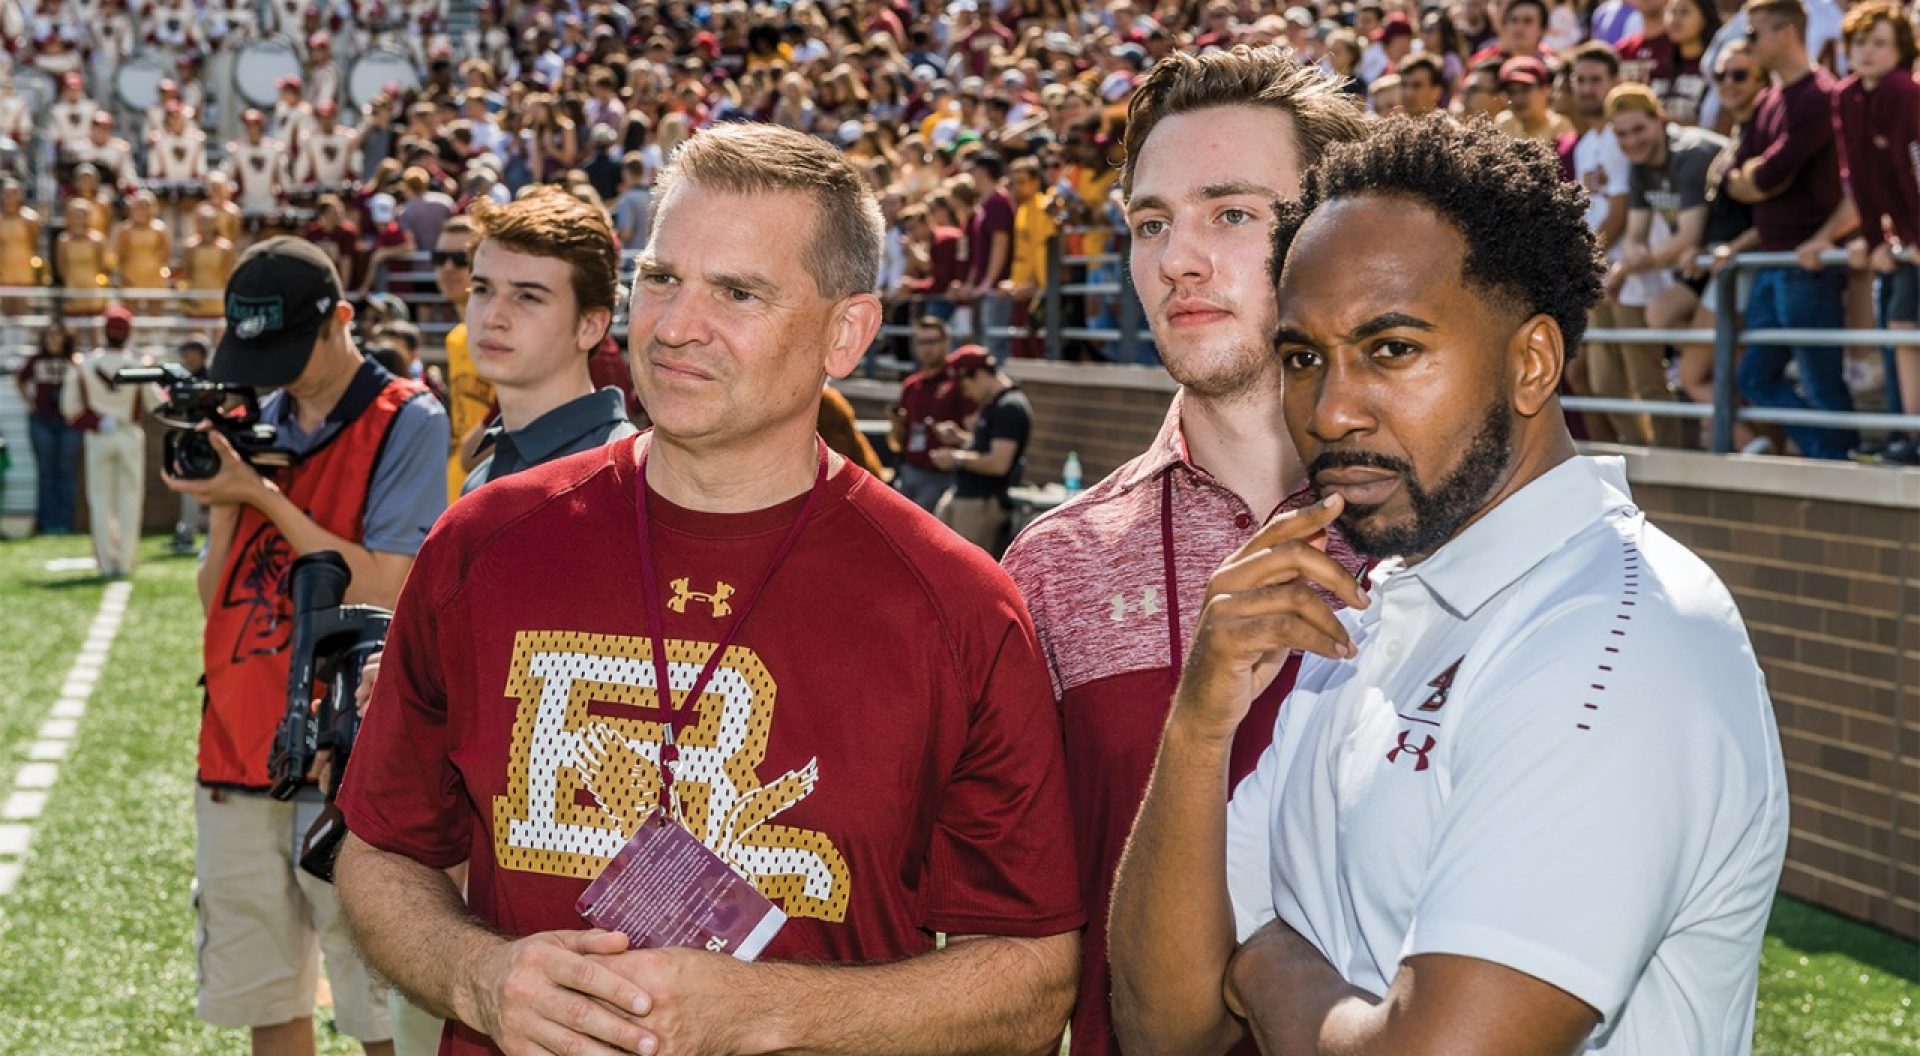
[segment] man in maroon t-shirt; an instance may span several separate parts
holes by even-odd
[[[1005,361],[1010,346],[1008,338],[992,333],[993,328],[1004,327],[1011,323],[1012,301],[998,292],[1000,284],[1010,277],[1016,208],[1004,182],[1006,163],[1001,156],[987,151],[973,156],[969,173],[980,198],[968,223],[966,235],[971,260],[969,278],[960,299],[973,301],[981,314],[980,323],[989,332],[985,342],[998,361]]]
[[[1753,117],[1745,123],[1725,189],[1735,200],[1752,205],[1760,252],[1797,252],[1801,265],[1756,269],[1744,321],[1750,329],[1839,329],[1844,323],[1845,270],[1821,264],[1820,258],[1859,224],[1853,200],[1844,193],[1833,113],[1836,82],[1825,69],[1812,64],[1806,45],[1807,12],[1799,0],[1752,0],[1748,5],[1750,54],[1776,81],[1760,95]],[[1736,377],[1743,396],[1760,407],[1853,411],[1852,397],[1843,375],[1841,349],[1823,346],[1755,345],[1744,351]],[[1786,431],[1802,455],[1813,458],[1844,459],[1857,439],[1853,431],[1791,424]],[[1798,367],[1798,385],[1785,374],[1790,361]]]
[[[68,422],[60,407],[60,396],[68,376],[74,368],[75,357],[67,331],[55,323],[42,334],[40,347],[21,364],[15,383],[28,406],[30,437],[35,460],[37,488],[35,515],[38,531],[43,534],[71,534],[74,529],[79,464],[83,443],[83,432]]]
[[[902,456],[895,487],[916,505],[930,513],[953,481],[953,472],[939,469],[930,457],[936,448],[948,446],[942,438],[942,424],[957,429],[979,409],[945,368],[952,338],[946,321],[928,315],[915,322],[913,338],[914,354],[921,368],[902,381],[899,400],[892,409],[891,441]]]
[[[360,233],[358,229],[346,216],[344,204],[339,196],[330,193],[321,195],[317,202],[317,218],[303,230],[302,235],[305,239],[318,245],[334,263],[340,274],[343,288],[354,289],[359,272]]]
[[[985,77],[991,68],[994,50],[998,48],[1011,53],[1015,44],[1013,33],[991,17],[991,11],[983,16],[975,0],[956,0],[947,7],[954,21],[952,35],[970,73],[977,77]]]
[[[844,156],[801,132],[729,123],[689,140],[662,175],[652,237],[641,257],[630,316],[631,367],[656,428],[645,436],[553,462],[480,488],[438,521],[397,606],[385,660],[339,802],[351,832],[336,874],[342,902],[368,960],[425,1007],[453,1019],[442,1052],[548,1051],[942,1053],[1040,1053],[1055,1047],[1070,1008],[1081,923],[1059,733],[1039,644],[1014,586],[992,563],[866,473],[829,453],[814,431],[821,384],[860,363],[884,312],[873,292],[883,228],[874,195]],[[576,900],[657,807],[786,914],[760,965],[701,949],[628,949],[628,935],[587,929]],[[440,870],[464,861],[471,867],[465,901]]]
[[[1305,472],[1284,427],[1278,362],[1270,353],[1277,308],[1268,271],[1275,200],[1298,197],[1301,173],[1317,159],[1307,145],[1358,140],[1367,128],[1357,105],[1313,69],[1299,67],[1279,48],[1175,57],[1153,67],[1131,102],[1121,179],[1133,238],[1130,267],[1159,353],[1181,389],[1149,450],[1021,533],[1004,563],[1028,601],[1050,665],[1066,728],[1066,750],[1084,897],[1090,920],[1071,1041],[1074,1055],[1118,1053],[1111,1029],[1106,944],[1107,904],[1119,859],[1142,801],[1184,655],[1202,608],[1209,575],[1276,515],[1314,502]],[[1243,724],[1233,752],[1233,781],[1245,775],[1271,739],[1280,700],[1292,689],[1291,661]],[[1209,94],[1203,102],[1170,103],[1208,82],[1240,86],[1241,95]],[[1357,568],[1357,561],[1336,533],[1326,544],[1336,557]]]

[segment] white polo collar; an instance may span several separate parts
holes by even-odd
[[[1555,553],[1576,535],[1610,513],[1633,505],[1623,459],[1616,457],[1575,457],[1548,471],[1500,503],[1418,565],[1407,569],[1395,558],[1375,572],[1375,582],[1403,578],[1420,580],[1445,607],[1465,621],[1489,600]]]

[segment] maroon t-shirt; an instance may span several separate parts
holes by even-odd
[[[1034,630],[1013,584],[988,558],[863,471],[848,464],[828,481],[797,542],[732,642],[690,721],[680,704],[678,797],[693,830],[791,917],[765,959],[873,963],[931,951],[935,932],[1045,937],[1082,926],[1058,716]],[[573,904],[661,796],[662,713],[656,702],[636,528],[636,444],[617,443],[504,478],[456,503],[435,526],[404,585],[375,693],[338,802],[351,830],[374,846],[438,868],[470,860],[468,906],[482,921],[510,936],[586,926]],[[738,515],[699,513],[647,493],[671,679],[688,684],[763,573],[806,499]],[[484,1037],[456,1025],[444,1053],[492,1052]]]
[[[989,73],[993,48],[997,44],[1009,52],[1013,50],[1015,42],[1013,35],[1010,31],[990,20],[985,20],[977,28],[962,39],[959,45],[969,71],[973,76],[984,77]]]
[[[968,263],[963,254],[966,236],[962,229],[950,227],[933,227],[929,246],[930,276],[913,284],[914,290],[937,297],[944,296],[955,283],[965,282],[968,278]]]
[[[997,190],[981,200],[970,217],[966,235],[970,256],[970,282],[975,286],[984,285],[991,288],[1010,276],[1013,253],[1012,239],[1015,220],[1015,209],[1011,199],[1003,190]],[[1005,234],[1007,242],[1007,251],[999,271],[991,273],[993,239],[996,234]]]
[[[358,274],[357,266],[360,237],[359,229],[350,221],[343,222],[329,230],[316,221],[307,225],[302,234],[306,240],[320,246],[333,262],[347,284],[352,285]]]
[[[1856,74],[1839,83],[1836,103],[1838,132],[1847,182],[1862,216],[1861,233],[1872,246],[1883,242],[1887,225],[1908,246],[1920,244],[1920,182],[1916,181],[1916,155],[1920,155],[1920,88],[1906,70],[1894,70],[1869,92]]]
[[[31,416],[47,420],[65,422],[60,407],[60,394],[66,378],[73,366],[70,354],[55,354],[36,352],[21,364],[17,382],[28,403]]]
[[[965,396],[959,385],[944,369],[936,371],[918,371],[902,381],[899,404],[906,416],[906,441],[902,456],[904,462],[928,470],[936,469],[930,458],[930,450],[939,445],[927,423],[944,421],[960,423],[977,411],[977,405]]]
[[[1737,168],[1755,156],[1763,159],[1754,174],[1757,186],[1773,196],[1752,206],[1762,252],[1792,252],[1820,229],[1839,204],[1843,192],[1833,113],[1834,80],[1824,68],[1817,67],[1787,87],[1771,86],[1761,92],[1754,115],[1745,125],[1733,163]]]

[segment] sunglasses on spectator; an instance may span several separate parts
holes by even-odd
[[[1716,77],[1719,81],[1739,84],[1745,83],[1751,79],[1752,71],[1747,69],[1728,69],[1720,72]]]
[[[470,257],[468,251],[435,251],[430,254],[432,264],[436,269],[450,264],[461,269],[470,267]]]

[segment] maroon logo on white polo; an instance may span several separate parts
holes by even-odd
[[[1396,746],[1387,753],[1386,758],[1388,762],[1397,764],[1403,754],[1414,757],[1416,761],[1414,767],[1415,773],[1427,770],[1430,765],[1428,754],[1435,746],[1437,742],[1431,735],[1422,735],[1422,742],[1417,745],[1410,743],[1409,739],[1415,732],[1410,730],[1401,730],[1399,734]]]

